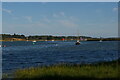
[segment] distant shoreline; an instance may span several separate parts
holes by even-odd
[[[5,39],[7,40],[0,40],[2,42],[9,41],[13,41],[11,42],[16,41],[76,41],[76,39],[72,40],[68,39],[69,40],[53,40],[55,39],[51,40],[31,40],[19,39],[14,40],[10,39]],[[102,39],[103,42],[104,41],[120,41],[120,39]],[[79,40],[82,41],[100,41],[101,39],[88,39],[86,40]]]
[[[12,34],[0,34],[0,41],[74,41],[79,39],[81,41],[101,41],[99,40],[106,41],[120,41],[120,38],[118,37],[110,37],[106,38],[100,37],[98,38],[86,36],[60,36],[46,35],[36,35],[32,36],[30,35],[28,36],[16,34],[10,35]]]

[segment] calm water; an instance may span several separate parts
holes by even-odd
[[[49,65],[59,63],[79,63],[83,64],[90,63],[94,63],[102,61],[110,61],[114,60],[118,58],[118,42],[116,41],[105,41],[101,43],[98,41],[87,41],[81,42],[81,45],[75,45],[75,42],[73,41],[53,41],[55,42],[50,41],[46,42],[44,41],[40,41],[33,44],[33,42],[29,41],[21,41],[17,42],[2,42],[4,43],[2,44],[7,46],[2,48],[3,57],[2,55],[3,61],[3,73],[9,73],[19,68],[26,68],[30,67],[35,66]]]

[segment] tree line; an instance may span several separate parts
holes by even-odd
[[[30,36],[26,36],[22,34],[23,35],[16,34],[10,35],[12,34],[1,34],[3,40],[12,38],[16,38],[30,40],[54,40],[52,39],[56,40],[60,40],[64,38],[65,39],[69,39],[67,40],[72,39],[74,39],[72,40],[79,38],[77,37],[79,36],[58,36],[46,35],[38,35]],[[91,38],[93,37],[80,36],[79,37],[80,39],[80,37],[83,38]]]
[[[101,38],[96,38],[85,36],[59,36],[45,35],[36,35],[30,36],[32,35],[26,36],[22,34],[23,35],[17,34],[14,33],[13,35],[9,34],[0,34],[0,40],[12,40],[16,39],[27,40],[63,40],[61,39],[68,40],[76,40],[82,38],[83,40],[87,39],[87,41],[96,41],[100,40],[107,41],[120,40],[120,38],[103,38],[99,37]]]

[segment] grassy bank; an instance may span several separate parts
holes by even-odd
[[[15,80],[27,80],[25,79],[34,80],[51,80],[49,79],[54,80],[79,80],[81,78],[96,78],[94,79],[98,78],[96,79],[100,78],[98,79],[105,78],[119,78],[120,80],[120,76],[118,76],[119,72],[120,62],[114,61],[110,62],[105,62],[94,64],[82,64],[84,65],[77,64],[74,65],[70,64],[60,64],[47,67],[46,66],[42,67],[32,68],[27,69],[23,69],[17,70],[14,74],[14,76]]]

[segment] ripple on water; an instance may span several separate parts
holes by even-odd
[[[91,41],[81,42],[81,45],[78,45],[76,46],[74,41],[64,42],[63,41],[47,42],[48,41],[38,42],[40,41],[36,42],[33,46],[32,42],[26,42],[22,41],[20,42],[5,42],[2,44],[8,46],[3,48],[2,47],[3,55],[3,72],[8,72],[20,68],[24,68],[34,66],[38,66],[55,64],[60,63],[73,63],[77,64],[82,63],[80,64],[90,63],[94,63],[102,61],[107,61],[114,60],[118,58],[117,55],[117,50],[118,52],[117,46],[118,46],[115,41],[111,42],[108,41],[106,42],[99,43],[98,41],[94,41],[90,42]]]

